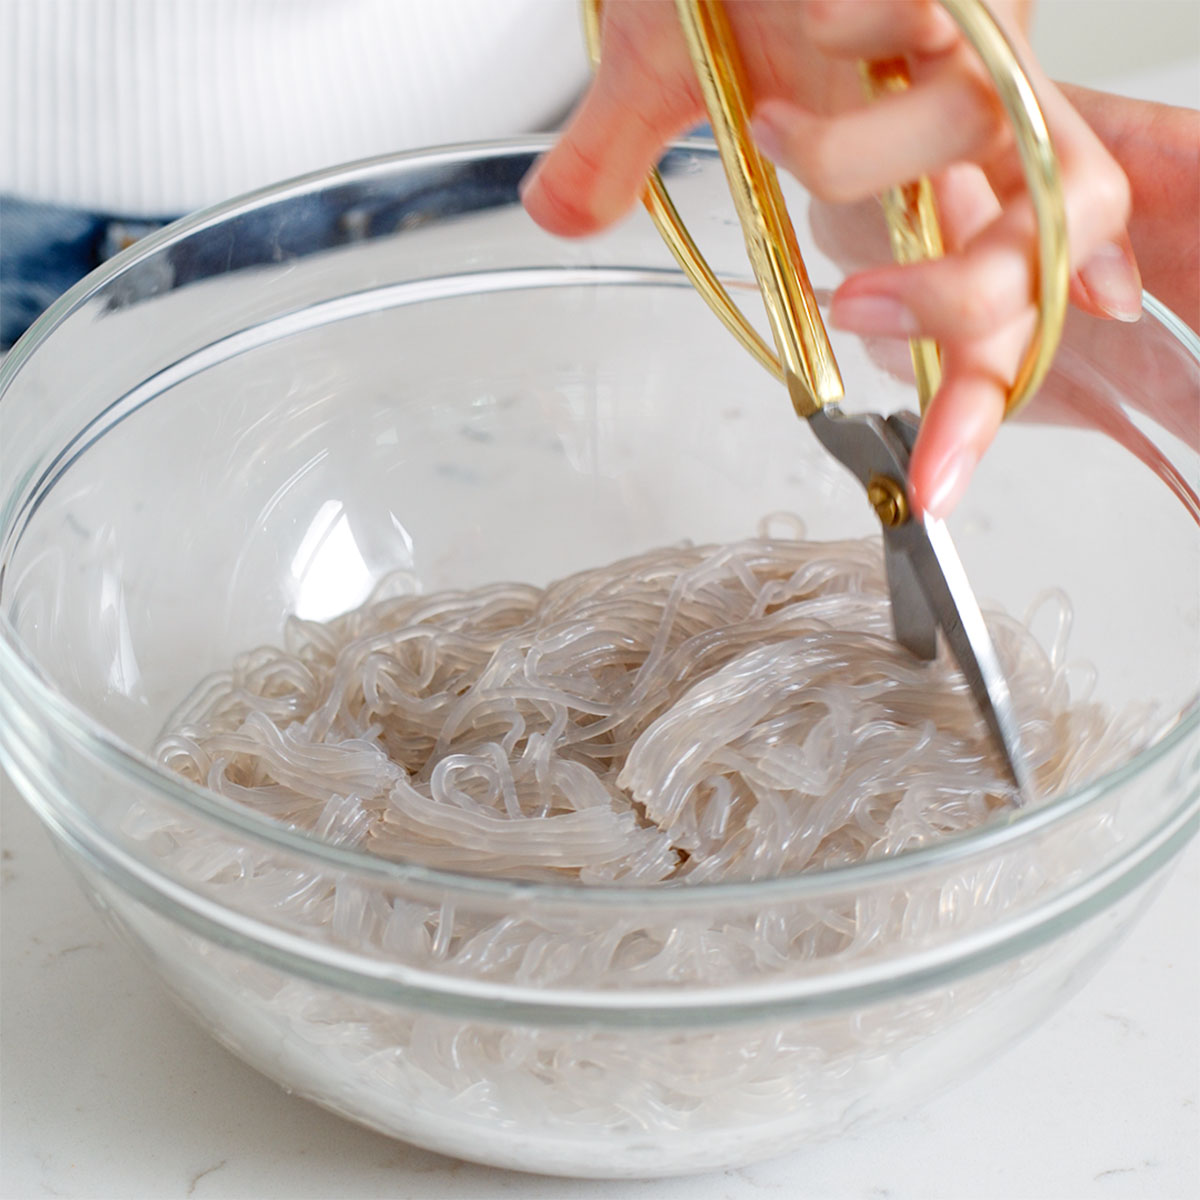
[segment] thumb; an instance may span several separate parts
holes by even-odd
[[[536,163],[521,185],[522,203],[535,222],[551,233],[571,237],[592,234],[614,223],[633,207],[666,142],[697,121],[700,101],[684,91],[667,92],[651,77],[639,74],[621,85],[615,71],[602,67],[556,145]]]

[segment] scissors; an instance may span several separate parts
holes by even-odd
[[[794,408],[823,446],[859,480],[880,519],[895,638],[921,660],[935,658],[940,630],[956,660],[1011,778],[1016,805],[1033,794],[1033,778],[1022,745],[1010,690],[978,603],[944,522],[912,511],[907,500],[910,457],[920,423],[915,413],[849,415],[838,406],[845,392],[772,165],[760,154],[749,132],[748,92],[736,43],[720,0],[675,0],[776,345],[774,354],[737,308],[692,241],[656,170],[648,181],[644,201],[659,230],[694,286],[743,345],[786,385]],[[1022,406],[1044,378],[1056,350],[1065,315],[1069,274],[1064,205],[1056,161],[1040,107],[1010,43],[979,0],[941,0],[991,74],[1012,124],[1038,222],[1037,323],[1006,404],[1006,417]],[[924,178],[881,196],[895,258],[903,263],[941,255],[942,245],[930,184]],[[914,338],[910,344],[922,413],[940,383],[940,356],[935,342]],[[903,60],[859,65],[867,97],[908,86]],[[594,64],[600,57],[600,0],[585,0],[585,28]]]

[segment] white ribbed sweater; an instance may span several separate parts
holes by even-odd
[[[587,77],[576,0],[0,0],[0,191],[130,215],[178,213],[318,167],[393,150],[524,132],[547,127],[575,98]]]

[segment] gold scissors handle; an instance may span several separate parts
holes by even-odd
[[[750,134],[746,84],[737,47],[723,6],[702,0],[676,0],[680,19],[725,169],[735,207],[745,235],[748,255],[763,297],[782,368],[796,414],[807,419],[827,403],[844,397],[843,384],[796,241],[773,166],[762,155]]]
[[[746,238],[750,259],[764,297],[778,354],[768,347],[728,295],[686,229],[657,170],[649,178],[643,202],[686,275],[723,323],[763,366],[786,381],[798,414],[806,416],[842,394],[840,377],[795,240],[772,166],[758,152],[748,131],[747,89],[739,74],[740,56],[719,0],[675,0]],[[940,0],[989,71],[1012,126],[1037,221],[1036,325],[1006,401],[1006,416],[1026,404],[1047,373],[1060,339],[1068,297],[1069,271],[1065,211],[1057,163],[1044,119],[1032,87],[1011,44],[981,0]],[[941,241],[928,182],[923,180],[890,191],[883,197],[894,249],[899,262],[940,255]],[[940,375],[936,346],[924,339],[914,339],[913,354],[922,410],[936,389]],[[907,85],[901,63],[864,66],[864,81],[871,93]],[[584,0],[584,21],[592,62],[600,61],[600,0]]]
[[[880,198],[889,232],[893,256],[898,263],[904,264],[942,257],[944,248],[932,188],[927,177],[922,176],[916,181],[887,188]],[[939,347],[934,339],[915,337],[910,339],[910,351],[921,414],[925,412],[941,383],[941,364]],[[909,82],[907,66],[901,58],[880,62],[859,62],[859,72],[868,99],[907,89]]]

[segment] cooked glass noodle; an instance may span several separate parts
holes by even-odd
[[[205,684],[173,718],[156,751],[161,762],[213,791],[314,835],[394,859],[489,875],[628,884],[752,879],[897,853],[980,825],[1006,803],[1006,780],[964,683],[948,654],[923,664],[894,642],[878,541],[823,543],[764,536],[732,544],[662,548],[548,585],[495,584],[468,591],[391,595],[325,624],[289,619],[282,649],[257,649]],[[1064,596],[1045,598],[1056,615],[1057,635],[1047,652],[1021,623],[993,612],[988,619],[1019,708],[1022,735],[1043,795],[1050,796],[1123,760],[1143,735],[1144,718],[1115,720],[1098,705],[1071,698],[1064,656],[1071,614]]]
[[[289,620],[282,648],[256,649],[201,687],[172,719],[156,751],[161,762],[232,800],[319,838],[382,856],[495,876],[601,885],[660,884],[664,902],[697,882],[764,877],[905,852],[1009,815],[1004,779],[961,676],[947,658],[920,664],[893,641],[878,541],[819,543],[768,535],[731,545],[666,547],[540,588],[512,583],[420,596],[407,579],[386,581],[386,596],[326,624]],[[872,1110],[895,1061],[920,1054],[933,1031],[958,1027],[969,1046],[971,1014],[1008,1002],[1037,959],[1028,953],[964,978],[821,1015],[799,1010],[744,1026],[632,1030],[514,1023],[377,1000],[300,978],[184,932],[191,969],[178,988],[185,1002],[213,1014],[225,1043],[301,1092],[401,1137],[507,1165],[588,1174],[654,1173],[661,1161],[692,1170],[782,1151],[812,1131],[827,1133]],[[179,813],[135,808],[125,826],[193,889],[275,926],[407,969],[523,989],[719,989],[897,961],[1019,914],[1048,889],[1084,876],[1114,834],[1104,819],[886,884],[673,912],[670,903],[570,909],[553,902],[497,906],[455,887],[392,885],[304,860]],[[1056,630],[1047,651],[1023,624],[993,612],[989,621],[1012,686],[1043,797],[1124,761],[1151,734],[1148,712],[1115,718],[1068,687],[1066,597],[1048,594],[1038,615]]]

